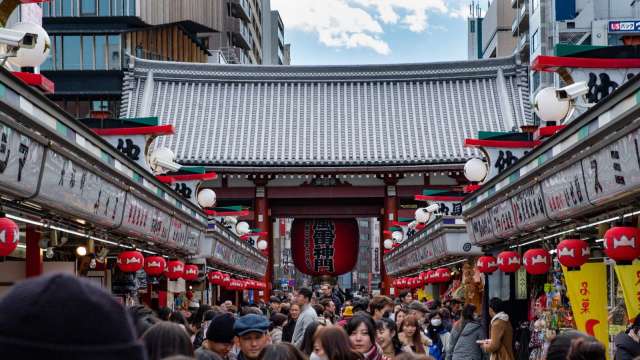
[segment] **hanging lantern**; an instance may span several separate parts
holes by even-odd
[[[433,284],[435,279],[435,270],[432,269],[427,271],[425,276],[425,280],[427,283],[428,284]]]
[[[169,261],[167,265],[168,266],[166,275],[169,280],[176,280],[183,277],[184,275],[185,266],[183,262],[176,260],[172,260],[174,261]]]
[[[184,266],[184,274],[183,278],[187,281],[194,281],[198,280],[198,276],[199,272],[198,266],[194,264],[188,264]]]
[[[520,258],[517,252],[513,251],[505,251],[498,254],[497,260],[498,268],[502,271],[506,273],[510,273],[515,272],[520,268]]]
[[[395,231],[392,233],[392,237],[394,241],[398,243],[402,243],[404,240],[404,235],[402,231]]]
[[[498,269],[498,266],[496,258],[492,256],[480,256],[476,262],[476,266],[479,272],[483,273],[490,274],[494,272]]]
[[[148,276],[161,276],[164,271],[166,267],[166,262],[164,258],[160,256],[149,256],[144,259],[144,269]]]
[[[428,284],[427,272],[425,271],[424,271],[420,273],[419,278],[422,286]]]
[[[19,236],[19,228],[17,224],[13,221],[3,216],[0,220],[0,256],[7,256],[15,250],[18,244]]]
[[[251,231],[249,224],[246,222],[242,221],[242,222],[237,223],[236,228],[236,233],[240,236],[245,235],[250,233]]]
[[[198,192],[197,197],[197,201],[199,205],[203,208],[210,208],[214,206],[216,202],[216,194],[212,189],[206,188]]]
[[[385,239],[384,242],[384,248],[387,249],[392,249],[393,247],[394,241],[390,239]]]
[[[268,244],[266,240],[259,240],[257,244],[257,248],[262,251],[263,251],[267,250]]]
[[[579,239],[565,239],[559,243],[556,249],[559,262],[570,270],[574,270],[578,269],[587,262],[590,256],[590,250],[587,242]]]
[[[213,272],[209,272],[207,276],[208,276],[209,282],[215,285],[221,285],[223,276],[221,272],[217,271],[211,271]]]
[[[450,281],[451,276],[449,268],[440,268],[435,271],[437,275],[438,284],[439,283],[445,283]]]
[[[355,267],[357,260],[359,232],[358,225],[355,219],[295,219],[291,228],[291,244],[293,261],[297,269],[305,274],[315,276],[329,275],[336,276],[349,272]]]
[[[143,268],[144,264],[144,258],[142,254],[138,251],[124,251],[119,254],[117,260],[117,265],[120,271],[127,273],[133,273]]]
[[[408,283],[408,279],[405,277],[399,279],[399,288],[403,288],[401,289],[407,288]]]
[[[486,164],[483,160],[476,158],[472,158],[465,163],[464,168],[464,174],[467,179],[472,182],[479,182],[483,181],[486,177],[488,173],[488,169]]]
[[[427,223],[431,217],[431,213],[426,210],[428,209],[424,208],[418,208],[415,212],[415,221],[418,223]]]
[[[231,279],[230,275],[226,273],[223,273],[222,275],[222,279],[220,285],[226,288],[229,286]]]
[[[411,277],[410,279],[409,277],[409,288],[414,289],[418,287],[418,283],[416,278],[415,277]]]
[[[619,265],[627,265],[640,256],[640,244],[638,244],[638,237],[639,233],[638,228],[627,225],[623,225],[621,226],[615,226],[606,231],[604,238],[605,247],[604,251],[606,255],[615,261]]]
[[[539,275],[547,273],[551,265],[551,259],[547,250],[540,248],[534,248],[526,251],[523,255],[523,263],[526,270],[529,274],[534,275]]]

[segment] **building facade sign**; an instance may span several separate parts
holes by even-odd
[[[545,210],[548,217],[553,220],[561,220],[580,212],[591,206],[586,195],[586,189],[581,162],[576,162],[571,165],[555,172],[541,181],[541,185],[545,206]]]
[[[517,233],[516,223],[512,205],[510,199],[506,199],[508,200],[503,201],[491,209],[491,215],[493,223],[495,236],[499,238],[508,238]]]
[[[518,230],[525,231],[532,230],[549,220],[545,213],[545,204],[543,195],[541,190],[541,186],[539,183],[535,183],[517,194],[511,198],[511,204],[513,208],[513,212],[515,224]]]
[[[44,146],[36,142],[12,128],[4,124],[0,123],[0,186],[5,192],[22,197],[29,197],[35,195],[42,164],[44,151]]]
[[[483,244],[495,239],[493,220],[490,211],[486,211],[474,217],[467,223],[468,232],[471,234],[471,237],[476,244]]]
[[[263,276],[265,274],[267,265],[265,261],[259,261],[240,252],[233,247],[219,239],[214,239],[212,249],[213,249],[212,260],[220,264],[255,275]]]
[[[617,20],[615,21],[609,21],[608,29],[610,33],[640,33],[640,20],[627,20],[621,21]]]

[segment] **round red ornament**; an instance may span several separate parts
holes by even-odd
[[[164,271],[166,267],[166,262],[164,258],[160,256],[150,256],[145,258],[144,263],[144,269],[148,276],[161,276]]]
[[[578,239],[565,239],[559,243],[556,249],[559,262],[570,270],[578,269],[587,262],[590,256],[590,249],[586,241]]]
[[[231,279],[230,275],[226,273],[223,273],[222,275],[222,279],[220,285],[226,288],[229,286]]]
[[[490,274],[494,272],[498,269],[497,259],[495,257],[491,256],[480,256],[476,262],[476,266],[479,272],[484,273]]]
[[[172,260],[174,261],[169,261],[167,265],[168,266],[166,275],[168,279],[172,280],[176,280],[183,277],[184,275],[185,266],[183,262],[176,260]]]
[[[634,260],[640,256],[640,244],[638,244],[638,238],[639,232],[638,228],[630,226],[615,226],[606,231],[604,238],[605,247],[604,251],[606,255],[615,261],[619,264],[629,264]]]
[[[551,264],[551,258],[547,250],[540,248],[535,248],[526,251],[523,255],[523,262],[525,269],[529,274],[534,275],[539,275],[547,273],[550,268]]]
[[[438,283],[445,283],[449,281],[450,281],[451,276],[450,271],[448,268],[440,268],[436,270],[436,271]]]
[[[199,270],[197,265],[192,264],[188,264],[184,266],[184,273],[183,278],[187,281],[196,281],[198,278]]]
[[[432,269],[427,271],[426,278],[427,284],[432,284],[436,282],[437,278],[436,271]]]
[[[215,285],[221,285],[222,283],[223,276],[221,272],[217,271],[213,271],[208,273],[208,278],[210,282],[211,283]]]
[[[7,256],[13,252],[16,248],[18,244],[19,236],[19,228],[17,224],[13,221],[3,216],[0,220],[0,256]]]
[[[144,264],[144,258],[142,254],[138,251],[124,251],[119,254],[117,258],[117,265],[120,271],[127,273],[132,273],[137,271],[143,268]]]
[[[517,252],[513,251],[504,251],[499,254],[497,258],[497,263],[500,270],[506,273],[510,273],[515,272],[520,268],[520,257]]]

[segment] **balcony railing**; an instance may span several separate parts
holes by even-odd
[[[527,3],[523,3],[518,11],[512,24],[512,34],[515,35],[519,32],[521,33],[527,30],[529,25],[529,14],[528,7]]]
[[[233,5],[234,13],[234,15],[239,15],[236,17],[240,17],[246,21],[250,21],[251,19],[251,8],[248,2],[248,0],[231,0],[231,4]]]

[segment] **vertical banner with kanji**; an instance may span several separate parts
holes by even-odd
[[[629,265],[615,265],[615,271],[623,291],[626,308],[630,321],[640,314],[640,261],[636,261]]]
[[[609,343],[608,334],[607,291],[607,285],[606,266],[604,262],[593,262],[582,265],[580,270],[575,270],[569,271],[563,265],[563,271],[567,287],[567,293],[572,309],[574,317],[578,330],[593,336],[607,348]]]

